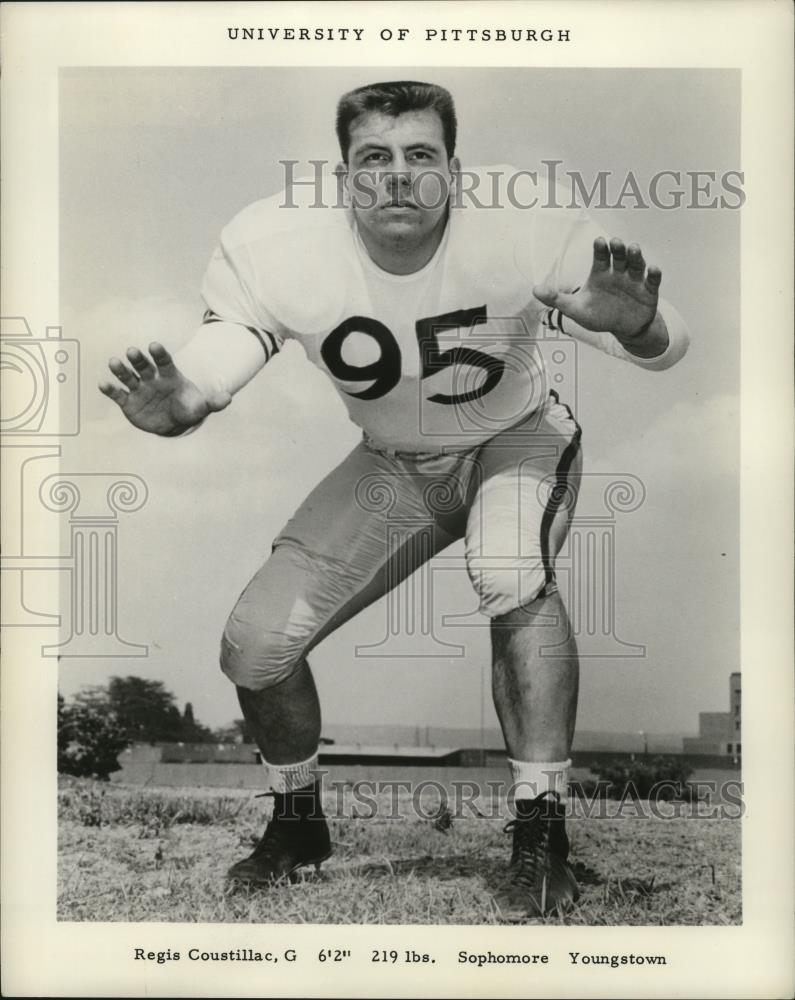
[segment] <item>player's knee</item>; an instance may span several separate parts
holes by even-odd
[[[480,600],[480,611],[491,619],[532,603],[556,590],[554,578],[548,571],[541,560],[516,560],[510,565],[496,565],[485,559],[473,559],[468,564],[469,575]]]
[[[300,638],[291,636],[283,631],[277,631],[263,624],[257,624],[243,620],[233,612],[228,621],[221,640],[220,662],[222,671],[237,686],[253,690],[262,690],[280,683],[290,677],[303,657],[305,644]]]

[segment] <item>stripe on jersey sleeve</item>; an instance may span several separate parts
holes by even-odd
[[[548,308],[543,315],[542,320],[542,324],[546,329],[555,330],[564,334],[568,335],[564,328],[562,323],[563,317],[559,309],[555,308]]]
[[[279,346],[273,334],[266,330],[259,330],[256,328],[242,324],[237,324],[245,326],[243,327],[254,335],[260,343],[266,355],[268,361],[279,351]],[[225,322],[222,317],[218,316],[214,311],[208,308],[203,315],[203,326],[215,322]]]
[[[567,336],[571,336],[565,329],[563,323],[564,317],[560,309],[552,307],[545,310],[542,319],[542,324],[545,328],[555,330]],[[581,286],[576,286],[569,294],[573,295],[580,291]]]

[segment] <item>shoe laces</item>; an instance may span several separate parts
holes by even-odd
[[[268,858],[281,853],[290,845],[292,838],[285,822],[279,816],[273,816],[267,825],[265,831],[256,846],[251,857],[263,857]]]
[[[504,828],[504,832],[513,834],[514,840],[513,844],[514,882],[529,888],[536,888],[542,882],[544,873],[547,868],[550,849],[550,831],[552,819],[546,811],[549,807],[548,802],[541,802],[542,797],[549,796],[555,801],[554,793],[544,793],[535,800],[536,808],[531,815],[524,817],[518,816],[507,823]]]

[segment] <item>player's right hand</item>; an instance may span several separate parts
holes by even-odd
[[[148,345],[151,358],[136,348],[129,348],[126,353],[129,364],[116,357],[109,359],[109,369],[119,382],[100,382],[99,390],[115,402],[132,425],[144,431],[164,436],[178,435],[198,424],[210,413],[224,409],[231,401],[230,393],[218,392],[206,397],[197,386],[179,371],[168,352],[161,344],[155,342]]]

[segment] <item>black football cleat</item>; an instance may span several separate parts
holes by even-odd
[[[289,881],[294,882],[297,878],[296,872],[302,867],[314,865],[317,871],[322,862],[330,857],[332,852],[329,830],[326,820],[322,815],[298,815],[275,811],[262,837],[250,856],[234,864],[228,871],[228,879],[236,885],[267,888]]]
[[[580,896],[580,890],[568,861],[569,843],[565,828],[565,810],[556,793],[546,792],[532,800],[520,800],[516,802],[516,817],[506,825],[505,831],[513,834],[513,844],[508,883],[494,894],[494,900],[499,916],[504,920],[513,922],[532,917],[542,917],[552,914],[562,915],[571,909]]]

